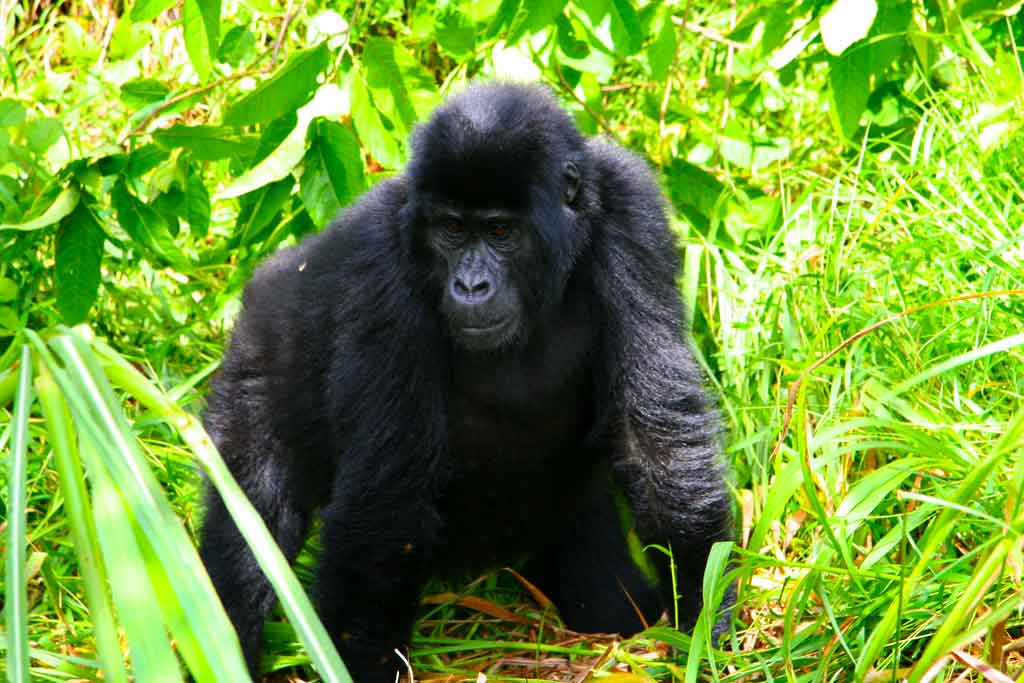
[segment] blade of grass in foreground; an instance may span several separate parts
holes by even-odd
[[[27,344],[22,347],[12,424],[12,438],[9,465],[9,493],[5,587],[5,623],[9,640],[6,659],[7,679],[8,683],[29,683],[29,649],[27,615],[27,592],[25,572],[26,514],[27,451],[29,436],[29,414],[32,401],[30,348]]]
[[[196,418],[181,409],[114,351],[100,342],[94,342],[95,347],[103,365],[103,370],[115,384],[128,392],[178,431],[200,461],[262,569],[274,587],[286,615],[306,649],[313,664],[326,682],[350,683],[351,679],[334,646],[304,591],[258,513],[241,490],[222,460],[210,438]]]
[[[163,569],[170,574],[169,595],[157,595],[164,621],[189,667],[199,681],[244,681],[249,679],[233,630],[198,559],[195,549],[154,478],[115,396],[87,346],[73,334],[64,334],[53,338],[50,343],[60,356],[64,365],[59,364],[39,337],[29,332],[30,340],[48,366],[68,403],[83,444],[92,444],[96,467],[111,478],[116,494],[125,505],[136,540],[143,537],[155,549]],[[160,576],[150,572],[150,580],[158,589]]]
[[[128,683],[122,659],[104,564],[101,556],[83,471],[80,463],[70,414],[46,365],[41,363],[34,383],[52,442],[55,465],[59,475],[59,486],[64,499],[64,507],[78,559],[98,653],[105,679],[114,683]]]

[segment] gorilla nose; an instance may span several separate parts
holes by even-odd
[[[485,278],[462,278],[456,277],[453,282],[452,289],[452,294],[454,299],[462,304],[473,305],[484,303],[491,297],[493,290],[489,281]]]

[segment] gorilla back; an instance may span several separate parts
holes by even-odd
[[[582,136],[545,88],[485,83],[449,98],[413,136],[411,160],[405,172],[378,184],[321,233],[263,263],[246,288],[243,308],[210,396],[205,422],[229,466],[289,559],[296,555],[315,513],[322,519],[322,549],[312,589],[318,610],[357,683],[392,680],[401,663],[393,650],[407,646],[422,585],[431,575],[528,559],[524,571],[557,605],[568,628],[631,635],[674,606],[668,564],[661,553],[652,556],[662,580],[653,586],[632,562],[611,488],[624,492],[641,542],[669,547],[676,561],[681,625],[690,628],[702,608],[702,576],[711,544],[731,537],[730,505],[718,451],[719,423],[703,392],[700,372],[681,338],[682,308],[675,282],[679,264],[660,195],[643,160],[611,144]],[[215,492],[210,489],[200,552],[255,672],[264,622],[275,596]]]

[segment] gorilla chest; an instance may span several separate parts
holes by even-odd
[[[499,477],[507,473],[522,473],[524,467],[534,466],[542,470],[551,469],[555,463],[568,458],[587,433],[594,412],[590,382],[583,364],[578,364],[573,372],[561,374],[555,382],[543,367],[524,366],[494,367],[456,377],[451,386],[448,409],[449,449],[457,468],[483,475],[489,472]]]

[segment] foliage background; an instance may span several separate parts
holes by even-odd
[[[286,680],[346,680],[323,634],[194,421],[250,272],[264,256],[322,227],[340,207],[404,164],[408,132],[443,96],[475,78],[497,77],[548,82],[588,134],[607,135],[644,154],[658,171],[674,215],[686,268],[679,284],[690,307],[695,345],[721,400],[737,494],[739,620],[717,649],[699,628],[692,639],[664,623],[629,641],[572,634],[506,571],[429,591],[411,655],[417,677],[580,680],[589,675],[626,681],[670,678],[762,681],[1024,680],[1021,584],[1024,469],[1024,334],[1024,226],[1021,3],[1004,0],[577,1],[342,2],[174,0],[37,2],[9,0],[0,4],[0,443],[4,454],[4,665],[8,680],[144,680],[183,680],[177,653],[198,680],[241,680],[234,643],[190,546],[198,514],[196,457],[226,494],[283,591],[286,616],[269,627],[265,667]],[[296,570],[308,574],[309,550]]]

